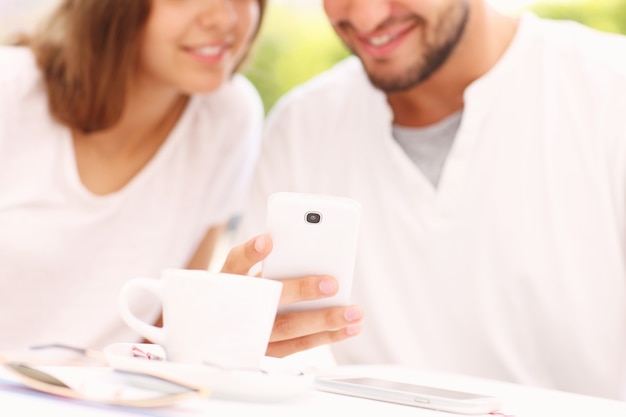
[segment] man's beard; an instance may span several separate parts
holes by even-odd
[[[455,10],[449,10],[443,13],[439,23],[434,32],[434,39],[428,40],[425,33],[423,40],[424,49],[421,60],[411,62],[410,66],[404,70],[403,74],[398,75],[388,74],[379,75],[368,71],[368,76],[372,84],[379,89],[387,93],[404,91],[414,87],[430,77],[434,73],[444,64],[459,42],[465,30],[470,12],[466,0]],[[453,14],[455,18],[452,22],[444,17]]]

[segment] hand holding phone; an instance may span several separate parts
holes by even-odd
[[[279,192],[270,196],[267,207],[267,232],[273,242],[273,250],[263,262],[262,269],[262,277],[274,279],[286,279],[314,275],[330,275],[338,281],[339,289],[336,295],[329,298],[298,303],[281,308],[281,312],[296,310],[309,310],[349,304],[357,245],[360,216],[360,206],[356,201],[346,198],[314,194]]]

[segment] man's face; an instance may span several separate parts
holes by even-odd
[[[385,92],[396,92],[412,88],[433,74],[446,60],[458,42],[464,30],[468,15],[468,0],[324,0],[324,7],[330,21],[337,33],[350,50],[361,59],[372,83]]]

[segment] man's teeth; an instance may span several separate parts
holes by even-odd
[[[213,56],[218,54],[222,51],[222,47],[220,46],[208,46],[206,47],[198,48],[194,50],[197,53],[201,55],[209,56]]]
[[[383,36],[379,36],[368,38],[368,42],[374,46],[380,46],[384,45],[388,43],[392,40],[394,39],[394,37],[390,35],[381,35]]]

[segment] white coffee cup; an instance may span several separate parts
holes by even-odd
[[[168,361],[210,364],[226,368],[258,368],[267,348],[277,310],[283,283],[267,279],[199,270],[169,269],[161,272],[161,279],[147,278],[135,278],[126,283],[120,294],[119,307],[121,316],[128,326],[140,335],[165,349]],[[141,320],[132,313],[132,301],[142,291],[154,293],[162,305],[163,327],[157,327]]]

